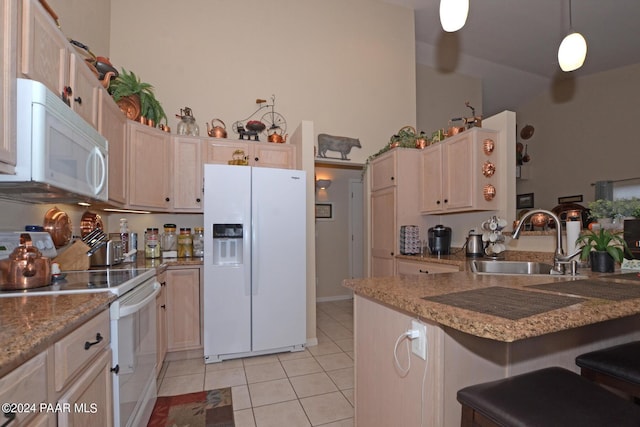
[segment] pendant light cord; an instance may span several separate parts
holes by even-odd
[[[572,0],[569,0],[570,9],[569,12],[570,27],[569,29],[571,32],[572,28]]]

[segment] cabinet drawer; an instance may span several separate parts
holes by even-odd
[[[107,309],[71,333],[54,344],[55,388],[56,391],[61,391],[70,378],[83,369],[85,365],[105,348],[109,347],[110,342],[109,313]],[[98,334],[103,338],[97,339]]]
[[[402,260],[397,260],[397,275],[412,275],[431,274],[452,272],[456,272],[460,271],[458,267],[453,265],[448,265],[436,263],[406,261]]]
[[[22,425],[25,420],[36,414],[40,403],[47,401],[46,351],[31,359],[2,378],[0,380],[0,402],[7,403],[37,405],[35,411],[30,410],[28,411],[23,410],[17,411],[16,418],[12,421],[10,425]],[[2,422],[6,421],[3,417]]]

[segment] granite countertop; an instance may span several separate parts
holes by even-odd
[[[449,255],[428,255],[424,256],[414,255],[396,255],[396,259],[403,259],[416,262],[435,263],[458,266],[462,271],[467,269],[470,260],[477,259],[487,259],[485,258],[476,258],[466,257],[466,251],[462,248],[452,248]],[[512,260],[541,262],[553,264],[553,254],[548,252],[528,251],[506,251],[504,254],[504,260]]]
[[[48,296],[31,296],[4,298],[0,298],[0,368],[0,378],[4,375],[39,353],[102,311],[108,308],[110,302],[116,299],[115,295],[105,292],[85,294],[64,294]]]
[[[632,315],[640,314],[640,297],[616,301],[606,299],[573,295],[528,287],[532,285],[579,280],[585,279],[566,277],[549,276],[479,275],[466,270],[461,272],[414,276],[401,276],[360,279],[348,279],[344,281],[344,286],[353,290],[355,294],[369,298],[391,307],[436,323],[476,336],[504,342],[510,342]],[[506,288],[505,293],[524,293],[528,296],[540,297],[539,293],[544,293],[543,297],[576,298],[576,303],[565,307],[546,311],[513,320],[503,317],[423,299],[425,297],[442,296],[458,292],[485,289],[494,291]],[[615,278],[615,274],[599,275],[580,269],[578,274],[585,274],[603,284]],[[523,308],[529,302],[522,301]],[[489,299],[487,306],[492,305]]]

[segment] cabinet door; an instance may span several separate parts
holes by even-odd
[[[128,128],[128,148],[129,162],[128,175],[129,197],[128,206],[134,208],[164,210],[168,210],[171,205],[171,192],[170,179],[172,175],[171,143],[170,136],[165,132],[129,120],[127,124]]]
[[[445,144],[444,160],[445,176],[443,194],[445,200],[444,209],[458,209],[472,207],[473,203],[473,195],[472,191],[474,186],[472,173],[473,169],[473,135],[469,133],[465,136]]]
[[[69,404],[72,410],[58,412],[58,426],[113,426],[112,380],[111,365],[111,350],[107,348],[101,354],[81,375],[61,397],[58,403]]]
[[[201,347],[200,320],[200,268],[187,268],[185,269],[173,269],[167,270],[166,301],[167,343],[168,351],[186,350]]]
[[[82,57],[72,52],[70,55],[70,75],[68,84],[72,91],[72,95],[71,108],[75,111],[86,121],[95,128],[98,129],[98,117],[97,110],[99,89],[97,77],[90,70]]]
[[[174,211],[202,212],[203,180],[202,152],[201,139],[193,137],[174,137],[172,142],[173,150],[174,167],[173,186],[173,207]]]
[[[442,165],[442,145],[438,144],[429,147],[424,150],[421,157],[421,180],[422,184],[421,201],[421,212],[426,213],[437,212],[442,210],[444,205],[444,201],[442,193],[442,174],[443,170]]]
[[[391,152],[371,162],[371,191],[375,191],[392,186],[396,185],[396,162],[395,153]]]
[[[266,143],[257,143],[252,146],[252,149],[250,155],[250,162],[253,166],[289,169],[295,169],[295,146],[287,144]]]
[[[371,276],[389,276],[394,274],[394,260],[396,244],[395,238],[396,220],[395,214],[396,200],[396,189],[393,187],[382,190],[371,193]]]
[[[0,403],[28,403],[39,405],[42,403],[48,403],[47,394],[48,385],[47,374],[47,352],[44,351],[8,373],[0,379]],[[33,417],[34,413],[24,412],[16,412],[16,416],[12,422],[7,423],[8,426],[19,425],[23,425],[28,419]],[[8,421],[2,416],[0,422]]]
[[[436,263],[420,262],[405,260],[397,260],[397,274],[408,275],[413,275],[434,274],[460,271],[457,266]]]
[[[215,164],[228,164],[228,161],[234,159],[234,152],[237,150],[244,150],[245,156],[249,156],[249,143],[232,141],[223,139],[209,139],[204,145],[204,156],[203,154],[204,163]]]
[[[157,337],[157,375],[159,374],[162,368],[167,349],[166,311],[166,282],[159,277],[161,288],[160,292],[156,298],[156,319],[157,325],[156,329]]]
[[[109,166],[108,183],[108,192],[109,200],[118,204],[125,205],[127,194],[126,187],[126,174],[128,157],[126,151],[126,141],[127,121],[126,117],[110,96],[106,90],[102,89],[99,92],[98,125],[98,130],[108,141],[109,156],[108,161]]]
[[[55,93],[61,94],[67,82],[69,73],[69,53],[70,45],[55,24],[50,16],[37,0],[23,0],[23,16],[21,62],[20,72],[26,77],[41,82]]]
[[[3,25],[0,29],[0,173],[13,173],[16,162],[16,139],[14,122],[15,118],[14,112],[16,100],[16,69],[15,65],[16,57],[17,5],[17,0],[5,0],[0,7],[0,21]]]

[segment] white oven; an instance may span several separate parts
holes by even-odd
[[[114,379],[113,385],[114,401],[114,426],[124,427],[146,425],[155,404],[157,394],[156,385],[156,297],[160,290],[160,285],[154,276],[125,294],[111,304],[110,309]]]

